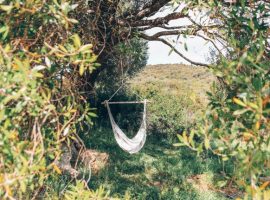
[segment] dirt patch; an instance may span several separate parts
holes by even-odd
[[[98,174],[98,172],[102,170],[108,163],[108,160],[109,156],[107,153],[103,153],[93,150],[87,149],[80,154],[79,158],[85,167],[91,167],[92,174]]]
[[[62,154],[58,160],[55,163],[61,171],[70,175],[74,178],[80,177],[81,176],[80,172],[81,170],[88,173],[96,175],[97,174],[108,164],[108,161],[109,155],[106,153],[99,152],[95,150],[89,149],[82,149],[78,151],[74,146],[68,147],[67,145],[63,145],[62,150]]]
[[[201,174],[199,175],[195,175],[187,179],[187,182],[191,184],[194,188],[195,189],[200,192],[203,193],[207,192],[208,191],[212,189],[210,188],[214,188],[213,187],[210,182],[209,177],[205,174]]]
[[[234,199],[238,197],[242,197],[243,195],[243,193],[234,187],[230,184],[229,184],[224,187],[220,188],[216,188],[211,182],[211,178],[206,174],[198,174],[200,175],[195,175],[188,178],[187,181],[189,183],[193,186],[194,189],[201,193],[213,192],[218,193],[227,198]]]

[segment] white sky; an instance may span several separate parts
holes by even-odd
[[[198,37],[186,38],[180,37],[176,43],[171,40],[176,40],[178,36],[170,37],[163,37],[170,40],[172,45],[173,43],[177,49],[183,54],[190,59],[198,62],[207,63],[207,58],[209,54],[209,48],[213,45]],[[173,52],[171,52],[171,48],[161,42],[155,41],[151,41],[147,44],[149,44],[149,55],[148,64],[165,64],[178,63],[191,64],[186,61],[177,54]],[[189,25],[192,23],[187,19],[177,19],[179,20],[174,20],[169,23],[169,26],[174,26]],[[148,19],[165,16],[173,11],[169,8],[158,13],[154,16]],[[146,34],[151,35],[161,30],[166,30],[161,28],[154,28],[147,31],[146,30]],[[190,13],[190,17],[191,15],[194,21],[202,20],[202,15],[196,15],[201,17],[199,20],[193,13]],[[186,51],[184,47],[184,43],[186,43],[189,51]],[[181,6],[176,10],[178,11],[182,9]]]
[[[160,42],[152,41],[148,43],[149,47],[148,51],[149,55],[148,64],[169,64],[177,63],[190,64],[190,63],[186,61],[177,54],[173,52],[171,52],[171,48],[167,46]],[[204,63],[208,63],[206,58],[209,53],[209,44],[206,44],[204,40],[199,38],[194,38],[190,39],[179,39],[187,43],[188,51],[186,51],[183,44],[179,44],[179,42],[178,41],[177,49],[187,57],[195,61]]]

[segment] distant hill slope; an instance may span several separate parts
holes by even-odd
[[[167,93],[172,94],[176,96],[182,96],[180,95],[188,96],[192,99],[198,103],[206,105],[207,100],[206,91],[208,91],[211,85],[215,78],[207,69],[203,67],[193,66],[178,64],[164,64],[160,65],[149,65],[144,68],[139,74],[130,81],[130,85],[137,87],[146,87],[153,84],[161,86],[160,89],[162,93]]]

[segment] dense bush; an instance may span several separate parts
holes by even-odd
[[[196,119],[199,115],[202,110],[201,104],[195,103],[192,99],[190,94],[184,94],[179,92],[175,94],[169,90],[165,90],[165,86],[161,83],[156,82],[152,82],[145,85],[139,84],[131,84],[130,90],[138,94],[142,98],[148,99],[151,103],[147,104],[147,120],[149,132],[150,133],[154,134],[158,137],[166,137],[170,139],[174,139],[176,134],[190,128],[195,125]]]
[[[63,143],[68,144],[73,140],[78,140],[77,132],[84,127],[85,122],[91,123],[91,118],[94,114],[89,107],[85,98],[78,89],[84,85],[79,76],[95,69],[96,56],[92,53],[92,44],[83,44],[73,28],[77,21],[69,17],[69,12],[75,9],[77,5],[71,4],[69,0],[61,3],[57,1],[29,0],[5,0],[0,2],[0,89],[0,199],[26,199],[47,197],[52,198],[46,193],[52,189],[46,184],[63,173],[55,163],[61,156],[61,147]],[[71,193],[75,195],[82,192],[90,198],[93,193],[81,186],[74,189],[71,182],[71,190],[60,191],[65,198]],[[55,198],[60,198],[60,192]]]
[[[191,148],[200,152],[205,148],[222,157],[224,161],[229,160],[234,162],[235,166],[235,172],[234,176],[235,182],[240,188],[246,188],[247,195],[254,199],[269,199],[269,191],[264,191],[267,187],[270,173],[269,168],[270,159],[269,155],[270,137],[269,133],[270,101],[270,90],[269,83],[270,79],[269,42],[269,25],[267,25],[266,20],[269,16],[269,4],[263,1],[252,4],[248,7],[249,1],[240,1],[243,3],[231,6],[224,16],[227,19],[224,25],[227,29],[224,35],[227,39],[228,45],[230,48],[230,55],[226,58],[221,58],[218,65],[213,68],[214,73],[223,80],[223,90],[219,87],[213,85],[213,92],[209,93],[210,102],[208,111],[200,126],[199,130],[193,131],[189,134],[178,135],[183,145],[187,145]],[[204,139],[204,144],[196,144],[193,138],[195,134]]]

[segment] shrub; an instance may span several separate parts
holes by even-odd
[[[247,196],[256,199],[264,199],[269,197],[269,191],[265,191],[269,182],[265,182],[265,177],[270,175],[269,166],[270,160],[269,153],[270,137],[269,132],[270,102],[269,93],[270,89],[269,84],[270,79],[269,47],[269,26],[265,23],[265,19],[269,16],[269,11],[264,1],[246,6],[249,1],[241,1],[241,5],[230,6],[225,25],[228,30],[225,35],[230,49],[230,55],[226,58],[221,58],[218,65],[213,68],[213,72],[223,80],[225,92],[220,92],[220,88],[214,85],[213,90],[209,95],[210,99],[209,109],[201,124],[199,129],[178,137],[182,143],[177,145],[186,145],[200,153],[204,148],[222,157],[224,161],[230,160],[234,162],[235,166],[235,173],[233,178],[240,188],[246,188]],[[204,139],[202,143],[198,144],[193,140],[195,134]]]
[[[198,115],[202,110],[199,104],[195,104],[194,100],[192,100],[191,96],[180,93],[173,94],[171,91],[166,90],[165,86],[161,83],[156,82],[151,82],[146,85],[136,84],[131,84],[131,88],[130,90],[136,93],[141,97],[149,100],[151,103],[147,104],[147,113],[148,118],[147,121],[150,133],[155,134],[161,137],[166,137],[170,139],[174,139],[176,134],[190,128],[195,125],[196,121]]]
[[[83,126],[84,121],[91,123],[91,118],[94,114],[86,102],[85,98],[78,89],[83,83],[79,76],[95,69],[96,56],[92,53],[92,44],[83,44],[72,26],[77,21],[69,17],[69,12],[75,9],[76,5],[67,0],[61,3],[57,1],[29,0],[5,0],[0,2],[0,87],[0,199],[27,199],[34,198],[46,191],[48,181],[62,172],[55,163],[61,156],[61,145],[64,143],[68,144],[73,140],[79,139],[77,133]]]

